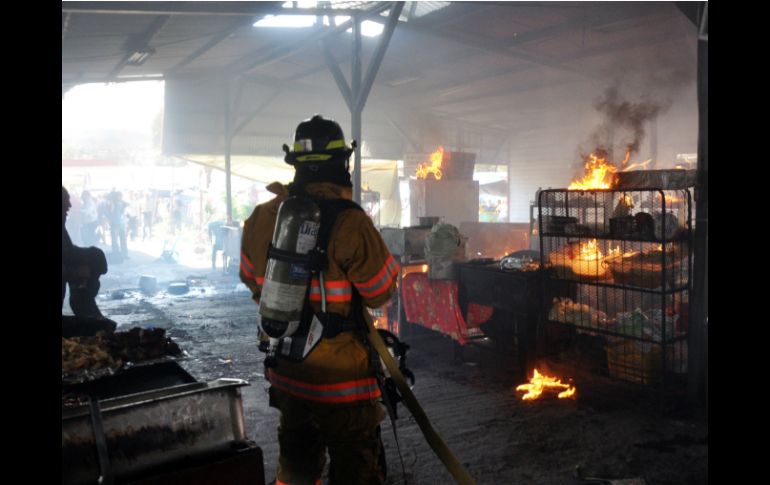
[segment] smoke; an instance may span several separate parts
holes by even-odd
[[[608,88],[594,104],[595,109],[606,116],[603,129],[606,133],[611,126],[615,129],[624,128],[631,132],[632,140],[626,144],[631,154],[638,153],[641,143],[645,137],[645,124],[656,118],[670,107],[670,102],[661,103],[648,100],[630,101],[623,98],[617,85]]]
[[[619,83],[615,82],[596,98],[593,105],[600,117],[600,121],[589,134],[586,140],[587,146],[583,144],[578,148],[580,157],[579,164],[581,172],[584,163],[590,153],[605,157],[608,162],[613,163],[620,167],[625,167],[632,156],[639,153],[646,136],[649,123],[668,110],[672,104],[671,99],[657,100],[650,95],[642,94],[632,97],[624,95],[620,90]]]
[[[600,68],[601,76],[609,81],[605,90],[594,99],[593,107],[601,118],[590,133],[586,141],[591,146],[579,148],[583,156],[599,148],[607,150],[619,164],[626,150],[632,155],[644,150],[643,142],[648,134],[650,123],[663,115],[676,104],[677,108],[681,112],[696,85],[697,73],[697,42],[694,37],[682,41],[666,41],[656,45],[634,50],[632,54],[609,58]],[[588,153],[582,149],[588,147]]]

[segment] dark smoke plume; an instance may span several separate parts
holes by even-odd
[[[606,121],[603,130],[607,130],[608,125],[614,128],[625,128],[632,132],[633,140],[626,146],[630,153],[638,153],[640,145],[644,138],[645,134],[644,124],[654,119],[669,108],[671,102],[657,103],[650,101],[644,101],[633,102],[623,99],[615,85],[606,90],[600,98],[594,104],[595,108],[606,116]]]

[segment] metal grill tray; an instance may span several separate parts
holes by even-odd
[[[88,405],[62,410],[62,461],[63,465],[62,484],[96,484],[99,475],[106,472],[120,482],[122,477],[191,456],[212,453],[229,448],[232,442],[246,440],[240,388],[249,382],[237,379],[219,379],[208,383],[196,382],[117,397],[100,401],[98,415],[92,415]],[[109,463],[102,464],[98,450],[100,442]]]

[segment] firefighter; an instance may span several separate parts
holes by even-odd
[[[280,243],[279,227],[290,204],[280,205],[291,196],[307,197],[320,206],[320,239],[326,238],[322,273],[313,272],[304,295],[314,319],[323,323],[323,335],[306,355],[293,358],[277,354],[275,363],[268,365],[266,356],[266,378],[272,384],[269,391],[270,405],[281,411],[278,433],[280,451],[276,484],[306,485],[320,483],[327,450],[330,457],[329,479],[331,484],[360,485],[382,484],[385,479],[384,451],[380,437],[380,422],[386,415],[380,403],[381,393],[377,377],[379,358],[372,359],[373,352],[367,342],[361,316],[365,306],[375,308],[387,302],[395,290],[399,267],[369,217],[352,200],[352,185],[349,170],[349,159],[353,149],[345,143],[342,128],[332,120],[317,115],[298,124],[292,149],[284,145],[285,161],[295,168],[294,181],[286,186],[275,181],[266,188],[277,196],[270,201],[257,206],[245,222],[242,240],[240,278],[251,290],[262,316],[260,339],[266,341],[265,308],[269,302],[274,306],[298,293],[280,282],[284,291],[268,294],[268,284],[275,271],[271,268],[265,281],[270,248]]]

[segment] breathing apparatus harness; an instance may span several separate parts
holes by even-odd
[[[343,199],[328,199],[312,198],[307,194],[301,195],[296,193],[285,200],[279,211],[273,240],[268,249],[268,268],[266,272],[260,307],[261,318],[260,327],[271,339],[267,348],[266,367],[273,367],[277,364],[276,355],[298,362],[304,360],[323,338],[332,338],[342,332],[359,329],[359,323],[340,315],[326,311],[326,289],[324,285],[324,272],[328,265],[326,254],[331,229],[338,214],[345,209],[359,207],[354,202]],[[304,221],[300,226],[300,231],[315,232],[315,239],[310,243],[300,241],[301,235],[297,238],[296,246],[305,246],[306,251],[291,251],[276,246],[286,246],[281,238],[290,237],[291,222],[298,216],[291,210],[298,205],[306,207],[316,207],[319,213],[315,220]],[[321,300],[321,312],[315,313],[310,303],[311,281],[313,277],[318,277]],[[292,311],[295,321],[283,313]],[[286,304],[295,305],[293,309],[286,308]],[[284,301],[293,297],[295,301]],[[311,243],[312,249],[306,250]]]

